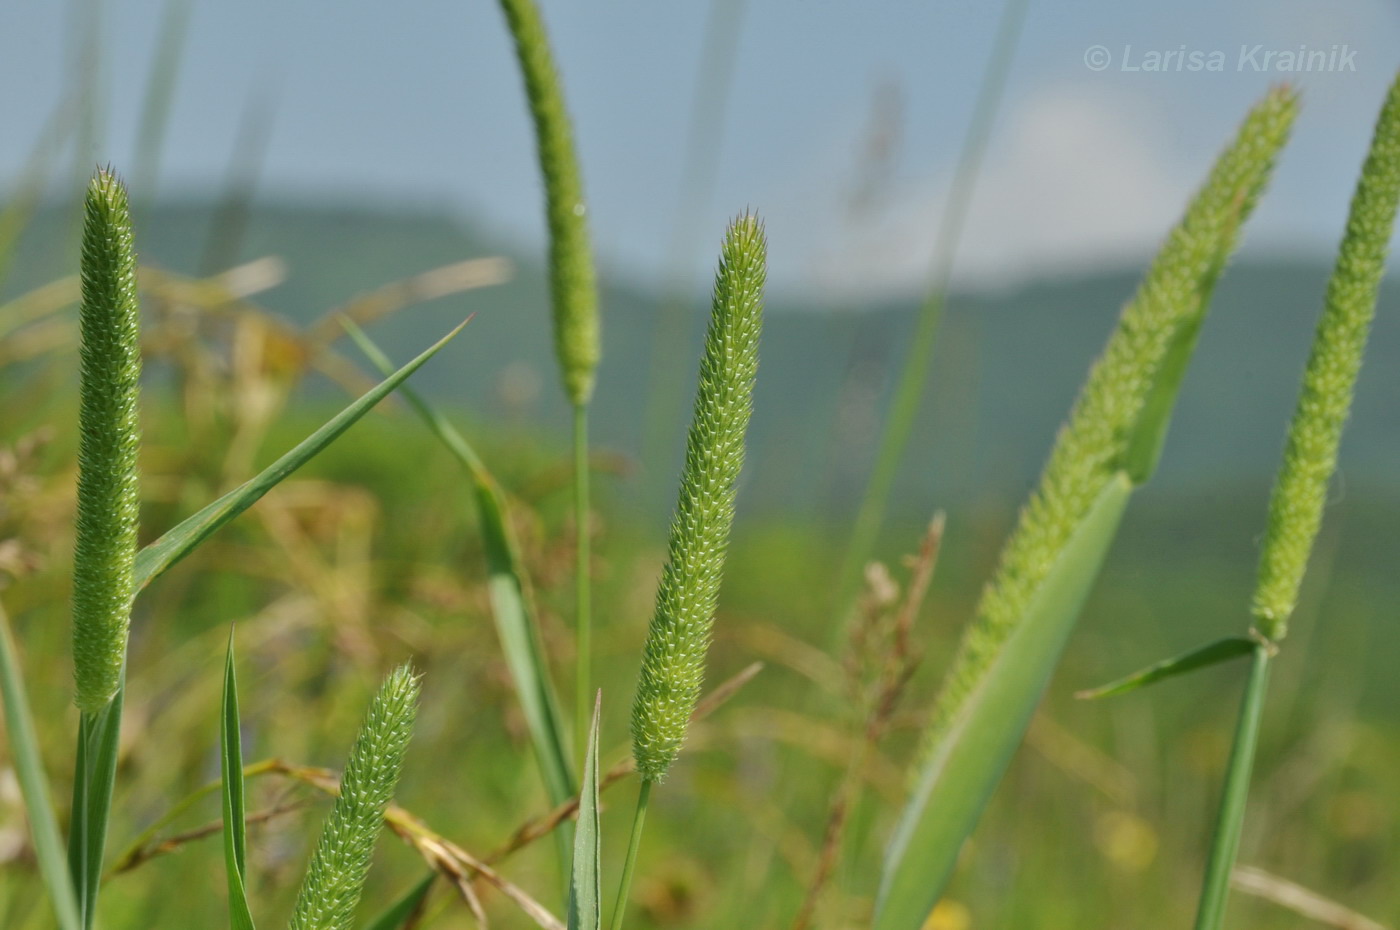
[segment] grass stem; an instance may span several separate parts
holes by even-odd
[[[1240,841],[1257,744],[1272,652],[1271,646],[1260,643],[1255,648],[1250,673],[1242,701],[1220,806],[1216,821],[1209,858],[1194,930],[1218,930],[1222,925],[1232,873]]]
[[[932,276],[898,379],[883,428],[876,457],[859,509],[839,575],[836,608],[844,614],[854,601],[863,570],[879,538],[897,472],[922,399],[959,245],[971,204],[971,200],[1005,88],[1028,7],[1028,0],[1007,0],[993,48],[987,60],[971,120],[964,137],[949,192],[949,202],[938,227]]]
[[[575,709],[576,713],[575,745],[585,752],[589,723],[591,664],[591,580],[590,497],[588,448],[587,403],[574,406],[573,427],[574,487],[576,542],[576,650],[577,660]]]
[[[644,824],[653,782],[645,778],[641,783],[637,801],[637,805],[617,897],[610,926],[611,930],[621,930],[625,913],[638,851],[644,828]]]

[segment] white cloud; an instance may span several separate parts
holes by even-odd
[[[1178,215],[1191,187],[1167,133],[1138,98],[1080,85],[1064,84],[1039,90],[1012,103],[990,145],[976,188],[954,275],[956,286],[1001,287],[1028,277],[1071,273],[1138,260],[1155,248]],[[939,219],[947,201],[952,168],[904,185],[877,216],[830,224],[842,241],[823,244],[822,254],[844,256],[842,261],[823,261],[824,287],[841,292],[917,292],[927,285]]]

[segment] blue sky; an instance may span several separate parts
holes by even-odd
[[[927,274],[935,226],[1002,4],[967,0],[718,0],[739,22],[732,84],[718,141],[715,183],[686,234],[680,234],[690,127],[710,3],[542,0],[574,113],[599,253],[609,267],[644,279],[663,280],[678,250],[696,280],[707,272],[725,216],[751,205],[768,219],[774,284],[815,300],[916,291]],[[1101,0],[1033,0],[974,203],[956,276],[967,286],[997,286],[1038,274],[1071,272],[1139,258],[1159,239],[1249,103],[1285,74],[1240,61],[1241,48],[1349,50],[1355,70],[1292,75],[1305,91],[1305,111],[1270,198],[1257,216],[1248,249],[1329,249],[1337,237],[1374,114],[1400,60],[1400,5],[1380,0],[1191,0],[1154,4]],[[422,0],[392,4],[362,0],[195,0],[158,184],[162,193],[207,189],[225,177],[241,114],[254,94],[274,102],[262,187],[265,196],[342,200],[351,197],[455,211],[525,245],[541,242],[542,224],[530,129],[500,13],[490,0]],[[8,132],[0,153],[0,187],[13,184],[45,122],[72,83],[72,22],[94,0],[9,0],[0,6],[0,116]],[[130,166],[149,61],[166,0],[98,0],[104,33],[99,66],[104,117],[99,140],[81,160]],[[1181,51],[1222,56],[1224,71],[1142,71],[1151,54]],[[868,159],[873,126],[884,127],[884,158]],[[1091,70],[1085,55],[1095,45],[1107,51],[1108,67]]]

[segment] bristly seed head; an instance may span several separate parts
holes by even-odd
[[[1283,86],[1272,91],[1247,116],[1232,143],[1216,161],[1209,176],[1158,253],[1088,377],[1066,425],[1061,430],[1037,488],[1026,505],[1001,554],[997,570],[984,591],[975,620],[964,637],[936,707],[927,745],[934,746],[1024,615],[1077,528],[1114,475],[1122,471],[1136,484],[1150,475],[1165,427],[1171,393],[1161,387],[1182,370],[1167,370],[1174,353],[1189,349],[1207,310],[1215,284],[1239,238],[1240,231],[1271,176],[1276,157],[1286,141],[1297,111],[1297,95]]]
[[[87,189],[81,261],[80,434],[74,584],[74,619],[73,638],[76,703],[85,712],[99,711],[117,693],[125,658],[134,586],[133,574],[139,513],[138,458],[140,439],[138,397],[141,362],[135,255],[127,192],[110,168],[98,171]]]
[[[677,504],[670,535],[669,549],[646,642],[632,719],[633,753],[642,779],[658,783],[680,751],[686,728],[699,696],[731,525],[757,366],[766,265],[766,242],[761,222],[746,213],[730,224],[721,254]]]
[[[406,664],[391,672],[375,696],[352,748],[333,810],[322,833],[296,902],[290,930],[349,930],[368,871],[375,842],[383,824],[384,813],[393,796],[411,736],[419,697],[419,679]]]
[[[601,349],[596,277],[587,227],[586,208],[570,120],[545,27],[534,0],[499,0],[515,43],[536,134],[538,157],[545,190],[546,214],[550,238],[549,261],[555,347],[567,396],[574,406],[586,405],[592,394]]]
[[[1353,199],[1346,229],[1328,289],[1288,435],[1281,467],[1272,493],[1252,609],[1257,630],[1273,642],[1283,638],[1321,521],[1329,484],[1336,467],[1338,449],[1375,310],[1400,196],[1400,80],[1398,76],[1386,98]]]

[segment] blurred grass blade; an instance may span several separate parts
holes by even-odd
[[[371,922],[367,924],[365,930],[404,930],[412,925],[412,921],[421,914],[429,892],[438,873],[430,871],[425,877],[412,887],[409,891]]]
[[[228,644],[224,680],[220,731],[223,837],[224,854],[227,878],[230,925],[233,930],[255,930],[246,895],[246,834],[243,769],[241,746],[241,730],[234,656],[234,637],[231,629]]]
[[[1075,696],[1080,699],[1095,699],[1127,693],[1164,679],[1178,676],[1200,669],[1250,655],[1258,643],[1245,635],[1222,639],[1184,654],[1164,660],[1137,672],[1099,687],[1078,692]]]
[[[583,772],[568,903],[568,930],[598,930],[601,926],[601,875],[600,830],[598,804],[598,741],[601,705],[601,691],[596,697],[588,738],[588,743]]]
[[[1024,732],[1114,536],[1133,486],[1122,472],[1109,482],[1054,564],[1027,611],[1025,621],[1007,641],[994,662],[966,700],[922,772],[891,843],[873,926],[879,930],[922,928],[956,862],[960,850]]]
[[[159,163],[166,136],[174,94],[177,88],[181,55],[186,43],[193,0],[167,0],[161,19],[138,125],[135,167],[138,174],[136,187],[143,204],[150,204],[153,200],[160,174]]]
[[[119,728],[124,698],[124,672],[116,694],[105,707],[95,712],[82,712],[80,717],[68,846],[69,864],[83,926],[90,929],[94,924],[96,903],[102,871],[103,856],[119,751]]]
[[[24,686],[11,629],[5,611],[0,606],[0,695],[3,699],[5,726],[16,775],[23,797],[37,863],[60,930],[80,930],[81,923],[61,837],[51,802],[51,796],[32,716]]]
[[[138,591],[184,557],[218,529],[247,509],[274,487],[326,447],[404,381],[461,331],[466,322],[460,324],[439,341],[354,402],[255,477],[224,495],[164,534],[137,554],[135,565],[135,582]]]
[[[524,713],[535,752],[551,803],[557,805],[571,801],[575,794],[564,723],[558,707],[533,608],[527,593],[524,570],[499,487],[470,444],[450,422],[413,390],[404,385],[399,391],[466,469],[472,481],[480,518],[487,561],[489,599],[498,635]],[[364,332],[350,320],[343,319],[346,330],[371,362],[382,371],[392,370],[392,362]],[[569,863],[568,830],[561,833],[563,864]]]

